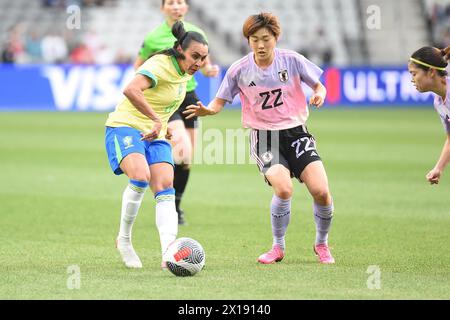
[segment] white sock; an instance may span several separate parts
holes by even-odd
[[[161,248],[163,255],[170,243],[171,243],[176,239],[178,231],[178,215],[175,206],[175,189],[171,188],[172,189],[167,189],[157,193],[155,196],[156,202],[156,223],[160,237]]]
[[[331,225],[333,215],[334,207],[332,202],[330,206],[322,206],[314,203],[314,211],[313,209],[315,224],[316,222],[316,237],[315,244],[328,244],[328,235]]]
[[[271,221],[273,237],[273,245],[279,245],[284,251],[285,247],[285,235],[290,221],[291,203],[291,198],[287,199],[282,199],[275,195],[273,195],[271,206]]]
[[[119,236],[121,239],[131,241],[131,233],[133,225],[137,215],[148,184],[147,182],[132,180],[131,179],[129,185],[125,189],[123,193],[122,202],[121,220],[120,221]]]

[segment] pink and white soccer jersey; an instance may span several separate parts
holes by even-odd
[[[450,133],[450,77],[447,77],[447,90],[446,97],[445,101],[438,95],[435,96],[434,102],[434,106],[440,117],[444,127],[447,133]]]
[[[236,62],[229,68],[223,80],[216,97],[232,102],[234,97],[239,94],[242,106],[242,122],[244,127],[262,130],[280,130],[292,128],[305,124],[309,114],[308,108],[302,86],[302,81],[312,88],[317,84],[323,71],[303,56],[291,50],[275,49],[275,57],[273,62],[268,68],[263,69],[256,65],[252,52]]]

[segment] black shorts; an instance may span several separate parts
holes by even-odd
[[[250,142],[251,156],[256,162],[260,171],[265,174],[270,167],[277,164],[281,164],[290,171],[291,176],[299,179],[302,172],[309,163],[316,161],[322,161],[316,149],[316,143],[314,137],[308,133],[306,126],[302,125],[297,127],[289,129],[269,131],[252,129],[250,135]]]
[[[196,105],[198,101],[200,101],[195,92],[196,91],[189,91],[191,92],[187,92],[185,98],[180,106],[176,112],[170,117],[169,122],[176,120],[182,120],[184,123],[186,128],[197,128],[197,117],[196,116],[192,118],[188,119],[184,118],[187,116],[181,112],[185,111],[187,106],[192,105]]]

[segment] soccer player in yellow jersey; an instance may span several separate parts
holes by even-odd
[[[172,26],[172,32],[176,39],[172,48],[155,53],[137,70],[137,74],[124,91],[125,98],[108,117],[106,124],[105,144],[111,168],[116,175],[125,173],[130,180],[123,194],[120,227],[116,245],[126,266],[130,268],[142,268],[142,263],[133,248],[131,240],[131,231],[146,189],[149,185],[156,199],[156,224],[159,232],[162,254],[171,242],[175,240],[178,232],[178,218],[175,206],[175,191],[173,187],[173,178],[174,172],[171,146],[166,140],[168,118],[180,107],[186,93],[186,84],[203,65],[208,55],[208,45],[202,34],[192,31],[186,32],[181,21]]]
[[[171,143],[173,148],[173,153],[175,165],[174,181],[175,195],[175,202],[178,215],[178,223],[181,225],[185,224],[184,212],[181,208],[181,202],[189,179],[197,132],[197,118],[193,117],[189,119],[182,113],[188,105],[196,104],[199,100],[195,90],[198,84],[193,76],[187,84],[186,95],[179,109],[173,114],[169,120],[168,127],[172,135]],[[184,19],[189,10],[188,0],[162,0],[161,5],[161,11],[164,15],[164,21],[147,34],[134,64],[136,70],[155,52],[171,47],[175,40],[171,30],[172,25],[178,21],[182,21],[186,31],[195,31],[201,34],[208,40],[203,30],[193,24],[186,22]],[[219,74],[220,68],[216,65],[212,64],[208,56],[201,70],[202,74],[207,77],[215,77]]]

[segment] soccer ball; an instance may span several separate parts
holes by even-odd
[[[177,239],[169,245],[163,256],[163,261],[166,263],[168,270],[176,276],[184,277],[187,276],[192,276],[201,271],[205,264],[205,253],[203,247],[195,239],[184,237]]]

